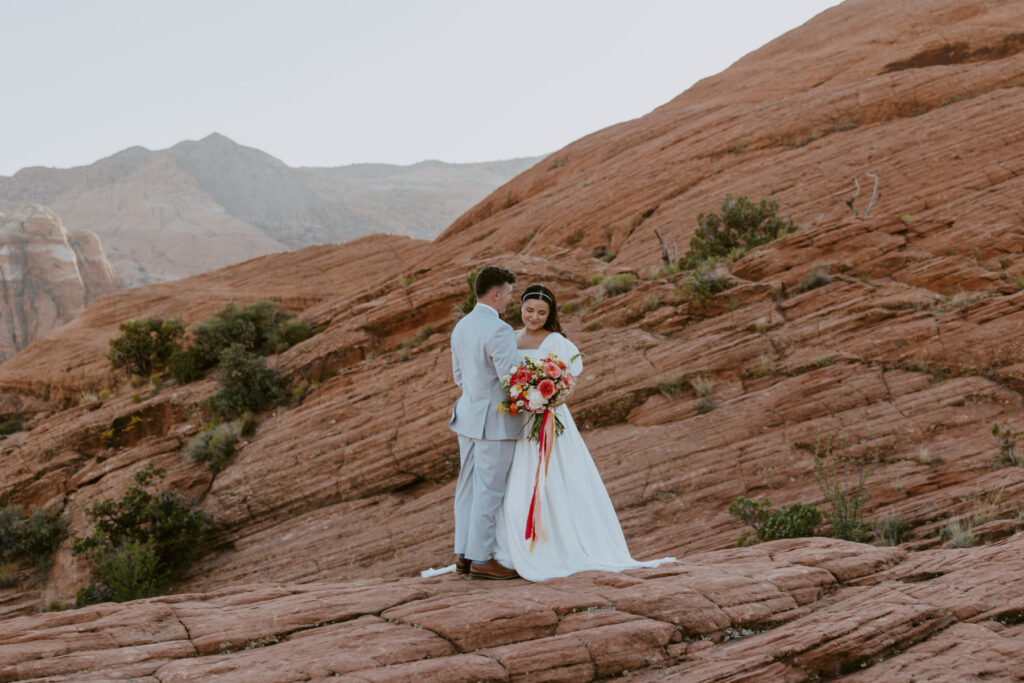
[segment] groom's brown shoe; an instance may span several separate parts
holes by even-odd
[[[465,575],[470,573],[471,560],[467,558],[456,556],[455,564],[457,573]]]
[[[495,560],[491,558],[486,564],[482,564],[471,563],[469,572],[471,578],[478,579],[486,579],[501,580],[518,578],[519,576],[515,570],[504,567]]]

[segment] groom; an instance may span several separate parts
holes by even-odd
[[[506,397],[500,381],[520,360],[514,330],[498,316],[511,300],[516,277],[510,270],[487,265],[479,271],[474,284],[477,303],[474,309],[457,323],[452,333],[451,344],[454,381],[463,392],[454,407],[449,427],[459,435],[461,467],[455,493],[455,547],[457,572],[476,578],[507,579],[518,577],[516,572],[499,564],[493,557],[495,538],[495,515],[502,501],[517,439],[522,429],[522,418],[499,412],[498,407]]]

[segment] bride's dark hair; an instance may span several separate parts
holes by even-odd
[[[551,332],[557,332],[565,336],[564,330],[562,328],[558,319],[558,310],[556,298],[553,292],[542,284],[534,284],[527,287],[521,297],[521,304],[528,300],[533,299],[544,301],[549,305],[549,312],[543,328]]]

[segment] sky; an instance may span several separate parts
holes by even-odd
[[[215,132],[268,153],[293,166],[335,166],[361,162],[412,163],[427,159],[468,162],[548,154],[591,132],[646,113],[776,37],[805,22],[839,0],[506,0],[143,0],[0,0],[0,176],[27,166],[69,167],[88,164],[135,144],[159,150]]]

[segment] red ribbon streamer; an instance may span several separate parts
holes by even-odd
[[[551,452],[555,438],[554,429],[555,417],[550,409],[546,409],[541,417],[541,426],[539,432],[539,455],[535,477],[535,483],[527,519],[525,539],[530,541],[530,552],[532,553],[538,534],[538,530],[541,526],[540,477],[541,466],[543,462],[545,479],[547,478]]]

